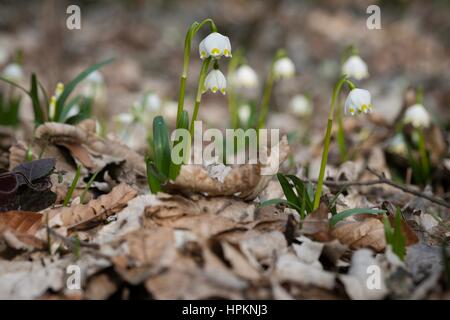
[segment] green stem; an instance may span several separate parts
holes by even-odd
[[[212,32],[217,32],[217,28],[215,24],[212,19],[204,19],[201,23],[195,22],[190,26],[186,34],[185,40],[184,51],[184,56],[183,69],[182,74],[180,78],[180,88],[179,93],[177,115],[177,119],[176,124],[179,120],[184,107],[185,91],[188,74],[189,65],[191,48],[192,40],[197,32],[207,23],[209,23]]]
[[[352,83],[347,80],[347,76],[343,75],[336,84],[333,90],[329,113],[327,123],[327,127],[325,135],[324,146],[322,157],[321,164],[317,186],[315,194],[314,203],[313,209],[315,210],[319,207],[321,194],[323,185],[323,181],[328,157],[329,147],[331,138],[331,134],[334,112],[335,105],[337,98],[344,83],[348,83],[350,85],[354,87]]]
[[[418,143],[419,149],[420,159],[422,167],[422,171],[424,175],[423,180],[424,178],[424,183],[425,182],[429,179],[430,167],[427,150],[426,149],[424,132],[420,127],[418,130],[417,128],[419,139],[419,145]]]
[[[74,191],[78,183],[79,177],[80,179],[81,169],[81,165],[78,165],[77,168],[76,173],[73,180],[71,185],[66,196],[64,200],[63,207],[67,207],[67,206],[71,199]]]
[[[339,150],[341,161],[342,163],[348,160],[348,157],[349,159],[347,147],[345,141],[345,133],[342,114],[342,104],[339,104],[337,110],[337,118],[338,128],[337,139]]]
[[[208,70],[209,65],[212,59],[213,58],[209,57],[204,60],[201,68],[198,83],[196,99],[194,107],[193,115],[192,115],[190,127],[190,134],[193,139],[194,129],[194,122],[195,122],[197,118],[202,95],[204,87],[205,78]]]

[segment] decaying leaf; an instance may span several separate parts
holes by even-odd
[[[224,178],[223,182],[211,177],[206,169],[201,165],[183,165],[180,174],[175,181],[167,186],[169,189],[174,189],[189,193],[189,192],[206,194],[210,196],[236,196],[240,198],[250,200],[256,198],[261,191],[267,186],[273,175],[263,175],[261,174],[265,167],[259,164],[253,165],[248,164],[233,167]],[[278,147],[279,153],[277,159],[279,165],[287,158],[289,151],[289,147],[286,136],[283,136]]]
[[[0,213],[0,231],[5,229],[9,229],[15,232],[22,234],[34,235],[42,226],[41,220],[42,218],[42,214],[33,212],[21,211],[8,211],[10,212]]]
[[[45,213],[49,215],[49,227],[64,227],[68,229],[76,227],[81,227],[86,223],[96,219],[103,220],[126,207],[129,201],[137,195],[137,191],[126,184],[122,183],[114,188],[110,193],[90,201],[86,204],[79,204],[72,207],[63,207],[52,209]]]
[[[336,226],[332,229],[331,234],[341,242],[348,245],[352,248],[356,249],[361,248],[371,248],[379,252],[385,249],[386,243],[383,224],[380,220],[373,218],[369,218],[362,221],[342,221],[336,224]]]

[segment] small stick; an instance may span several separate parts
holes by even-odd
[[[324,184],[331,186],[367,186],[381,184],[386,184],[398,189],[406,193],[409,193],[422,198],[426,199],[443,207],[450,208],[450,203],[440,198],[428,195],[424,193],[402,185],[396,183],[388,179],[368,167],[367,170],[379,178],[377,180],[359,181],[336,181],[324,180]],[[315,180],[306,180],[314,183],[318,182]]]

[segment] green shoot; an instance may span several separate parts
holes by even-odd
[[[85,187],[84,191],[83,192],[80,197],[80,203],[84,204],[85,203],[84,199],[85,200],[86,195],[92,184],[95,180],[99,172],[98,170],[97,172],[95,172],[89,180]]]
[[[330,225],[333,226],[338,222],[346,218],[354,215],[363,214],[367,214],[376,215],[385,213],[387,211],[380,209],[360,208],[352,208],[354,209],[350,209],[342,211],[334,215],[333,216],[330,220]]]
[[[75,175],[67,194],[64,200],[63,205],[65,207],[67,207],[69,203],[70,202],[74,191],[78,183],[78,181],[80,177],[81,171],[81,165],[78,165],[77,168]]]
[[[384,225],[386,241],[391,246],[394,253],[403,261],[406,254],[406,238],[402,230],[402,216],[401,211],[397,207],[395,217],[394,226],[392,227],[388,217],[384,217]]]

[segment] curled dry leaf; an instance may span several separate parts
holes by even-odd
[[[181,169],[180,174],[175,181],[170,183],[166,188],[180,190],[183,192],[202,193],[211,196],[236,196],[243,199],[250,200],[256,198],[261,191],[267,186],[273,175],[262,175],[261,173],[268,168],[260,164],[252,165],[248,164],[233,167],[224,178],[223,182],[211,177],[206,169],[201,165],[184,165]],[[279,151],[277,158],[273,153],[269,157],[269,162],[277,160],[279,165],[287,158],[289,151],[289,147],[286,136],[283,136],[280,142],[275,150]]]
[[[81,227],[86,223],[95,220],[104,220],[109,216],[120,211],[127,206],[128,202],[137,195],[137,191],[126,184],[123,183],[113,188],[113,189],[109,194],[103,195],[96,199],[90,201],[86,204],[79,204],[72,207],[63,207],[52,209],[45,213],[49,215],[49,227],[64,227],[68,229],[76,227]]]
[[[104,168],[107,164],[124,162],[124,168],[125,174],[133,174],[140,177],[145,177],[146,173],[145,162],[143,157],[126,146],[116,141],[100,138],[95,131],[95,120],[86,120],[75,126],[67,124],[49,122],[39,126],[36,130],[36,148],[46,151],[49,145],[67,148],[72,156],[85,167],[93,171],[98,171]],[[35,147],[33,144],[33,151]]]
[[[383,224],[380,220],[373,218],[369,218],[362,221],[342,221],[336,224],[330,233],[342,243],[348,245],[353,249],[364,248],[371,248],[378,252],[384,250],[386,246],[386,243]]]
[[[306,216],[302,225],[301,233],[310,237],[317,241],[324,242],[329,241],[333,238],[330,234],[329,225],[329,218],[328,220],[329,212],[328,207],[323,203],[321,203],[318,209]]]

